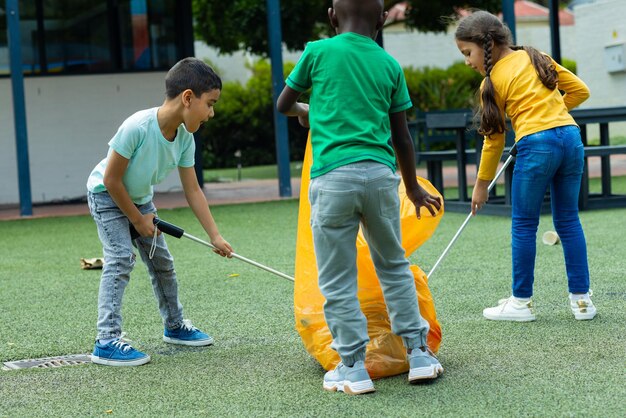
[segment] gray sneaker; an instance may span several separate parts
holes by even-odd
[[[340,362],[335,369],[326,373],[324,377],[323,388],[329,391],[341,391],[348,394],[357,395],[376,391],[375,390],[373,383],[364,365],[364,361],[357,361],[351,368]]]
[[[410,367],[408,377],[409,383],[414,383],[419,381],[435,379],[444,372],[442,366],[432,351],[427,347],[422,347],[420,348],[415,348],[407,355]]]

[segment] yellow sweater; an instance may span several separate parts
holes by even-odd
[[[522,49],[511,53],[496,62],[491,73],[491,79],[497,93],[496,101],[501,111],[507,115],[511,120],[516,142],[525,136],[556,127],[576,124],[573,118],[568,112],[573,108],[579,105],[589,97],[589,90],[585,83],[568,70],[553,61],[558,74],[558,85],[556,89],[550,90],[543,85],[537,74],[528,54]],[[492,180],[495,176],[499,160],[502,154],[505,142],[504,134],[495,134],[485,138],[482,152],[478,178],[482,180]],[[564,91],[562,95],[559,90]]]

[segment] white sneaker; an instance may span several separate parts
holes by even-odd
[[[513,296],[508,298],[499,300],[498,305],[491,308],[487,308],[483,310],[483,316],[488,319],[493,320],[515,321],[520,322],[534,321],[536,319],[531,301],[525,302],[520,301]]]
[[[569,297],[570,306],[576,320],[590,320],[595,317],[597,312],[596,308],[590,298],[592,291],[590,290],[589,292],[583,295],[574,295],[570,292]]]

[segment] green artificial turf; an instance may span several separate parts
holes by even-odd
[[[176,263],[185,315],[217,340],[213,348],[186,348],[162,343],[162,326],[145,267],[138,263],[126,292],[123,311],[125,331],[137,347],[152,355],[152,362],[141,367],[121,368],[88,365],[0,372],[0,417],[67,416],[298,416],[314,417],[365,416],[625,416],[626,295],[623,235],[626,209],[584,212],[581,217],[586,232],[594,297],[599,313],[594,321],[576,322],[569,309],[561,246],[538,245],[535,296],[538,320],[533,323],[487,322],[480,311],[510,293],[510,220],[505,217],[476,216],[469,224],[430,282],[443,335],[439,356],[446,372],[435,383],[410,386],[403,375],[375,381],[377,393],[360,397],[322,391],[323,370],[305,350],[293,325],[293,283],[233,259],[222,259],[194,241],[167,238]],[[93,221],[88,217],[0,221],[0,362],[90,352],[95,335],[96,305],[100,271],[80,270],[78,259],[102,254]],[[280,202],[213,207],[221,232],[240,254],[293,275],[298,202]],[[410,258],[428,272],[463,221],[465,214],[446,213],[434,236]],[[161,218],[185,228],[191,234],[203,237],[201,228],[188,209],[160,211]],[[538,234],[552,228],[550,217],[542,217]]]

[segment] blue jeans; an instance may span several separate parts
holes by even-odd
[[[309,190],[309,199],[311,203],[311,221],[318,272],[320,290],[325,299],[324,312],[333,340],[331,347],[336,350],[345,364],[350,365],[357,361],[365,359],[366,346],[369,341],[366,318],[361,310],[357,294],[357,255],[356,242],[359,226],[362,225],[364,236],[367,241],[387,307],[393,332],[401,337],[407,348],[425,347],[429,324],[420,316],[413,274],[401,243],[398,187],[400,179],[390,168],[382,164],[368,161],[346,165],[311,180]]]
[[[152,259],[148,258],[152,242],[152,237],[140,238],[131,241],[128,219],[115,203],[107,192],[95,193],[88,192],[88,203],[91,214],[96,223],[99,237],[103,245],[104,263],[99,289],[98,304],[97,339],[120,338],[122,327],[122,318],[121,314],[123,294],[130,278],[130,274],[135,264],[136,257],[133,248],[135,246],[147,267],[164,324],[167,329],[179,328],[183,319],[182,306],[178,299],[178,286],[173,261],[162,234],[157,236],[156,249]],[[141,213],[157,213],[154,205],[150,202],[138,207]]]
[[[550,129],[523,137],[517,144],[517,154],[512,183],[512,255],[513,295],[522,298],[531,297],[533,293],[534,271],[536,252],[536,237],[542,203],[548,186],[550,187],[551,204],[554,227],[562,243],[568,280],[569,291],[573,293],[586,293],[589,289],[589,275],[585,237],[578,215],[578,200],[584,162],[584,150],[578,126],[571,125]]]

